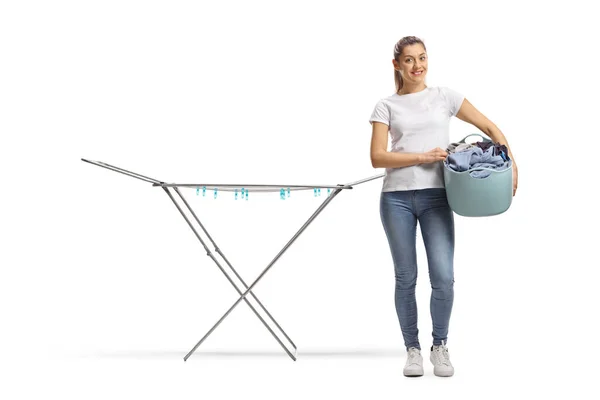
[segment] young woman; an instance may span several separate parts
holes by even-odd
[[[449,119],[454,116],[477,127],[494,141],[505,145],[513,162],[513,197],[516,193],[518,177],[516,162],[504,135],[495,125],[475,108],[462,94],[447,87],[428,87],[425,82],[428,66],[426,47],[421,39],[408,35],[395,44],[393,62],[396,93],[379,100],[371,114],[372,136],[370,155],[373,167],[386,169],[380,201],[380,215],[389,244],[395,269],[395,305],[407,353],[404,376],[423,376],[423,363],[418,335],[415,289],[417,277],[416,242],[416,226],[419,221],[428,261],[429,276],[432,289],[430,303],[433,343],[430,350],[430,360],[434,366],[434,374],[438,376],[452,376],[454,372],[446,345],[454,294],[453,288],[454,280],[453,266],[454,250],[454,217],[447,201],[443,175],[443,163],[449,143]],[[392,140],[391,152],[387,150],[388,130]]]

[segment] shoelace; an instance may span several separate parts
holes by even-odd
[[[408,353],[409,363],[416,363],[419,355],[420,355],[420,351],[419,353],[418,349],[411,348]]]
[[[442,344],[438,346],[434,346],[434,351],[438,360],[441,364],[450,365],[449,359],[449,355],[447,347],[446,347],[444,342],[442,342]]]

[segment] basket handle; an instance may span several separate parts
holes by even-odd
[[[457,143],[465,143],[465,141],[468,137],[473,136],[478,136],[482,138],[483,140],[483,142],[490,142],[492,141],[488,138],[479,133],[473,133],[466,136],[460,141]]]

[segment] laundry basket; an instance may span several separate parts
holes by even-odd
[[[496,215],[504,212],[511,206],[513,185],[512,172],[512,160],[509,161],[509,166],[506,170],[498,171],[490,168],[480,167],[461,172],[455,171],[448,167],[447,160],[443,160],[444,178],[447,197],[450,208],[459,215],[469,217],[480,217]],[[469,173],[476,170],[488,170],[492,173],[486,178],[474,178]],[[476,133],[465,136],[459,143],[465,143],[465,139],[474,135],[480,136],[485,143],[492,140]]]

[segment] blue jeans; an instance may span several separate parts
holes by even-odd
[[[395,305],[406,348],[414,347],[421,349],[418,337],[417,310],[415,291],[417,278],[416,235],[417,220],[419,223],[427,255],[429,275],[432,291],[430,301],[430,308],[433,330],[433,344],[438,345],[447,341],[448,328],[454,297],[454,276],[453,269],[454,247],[454,220],[453,213],[449,206],[444,188],[429,188],[429,189],[382,192],[380,199],[380,215],[389,244],[395,269]]]

